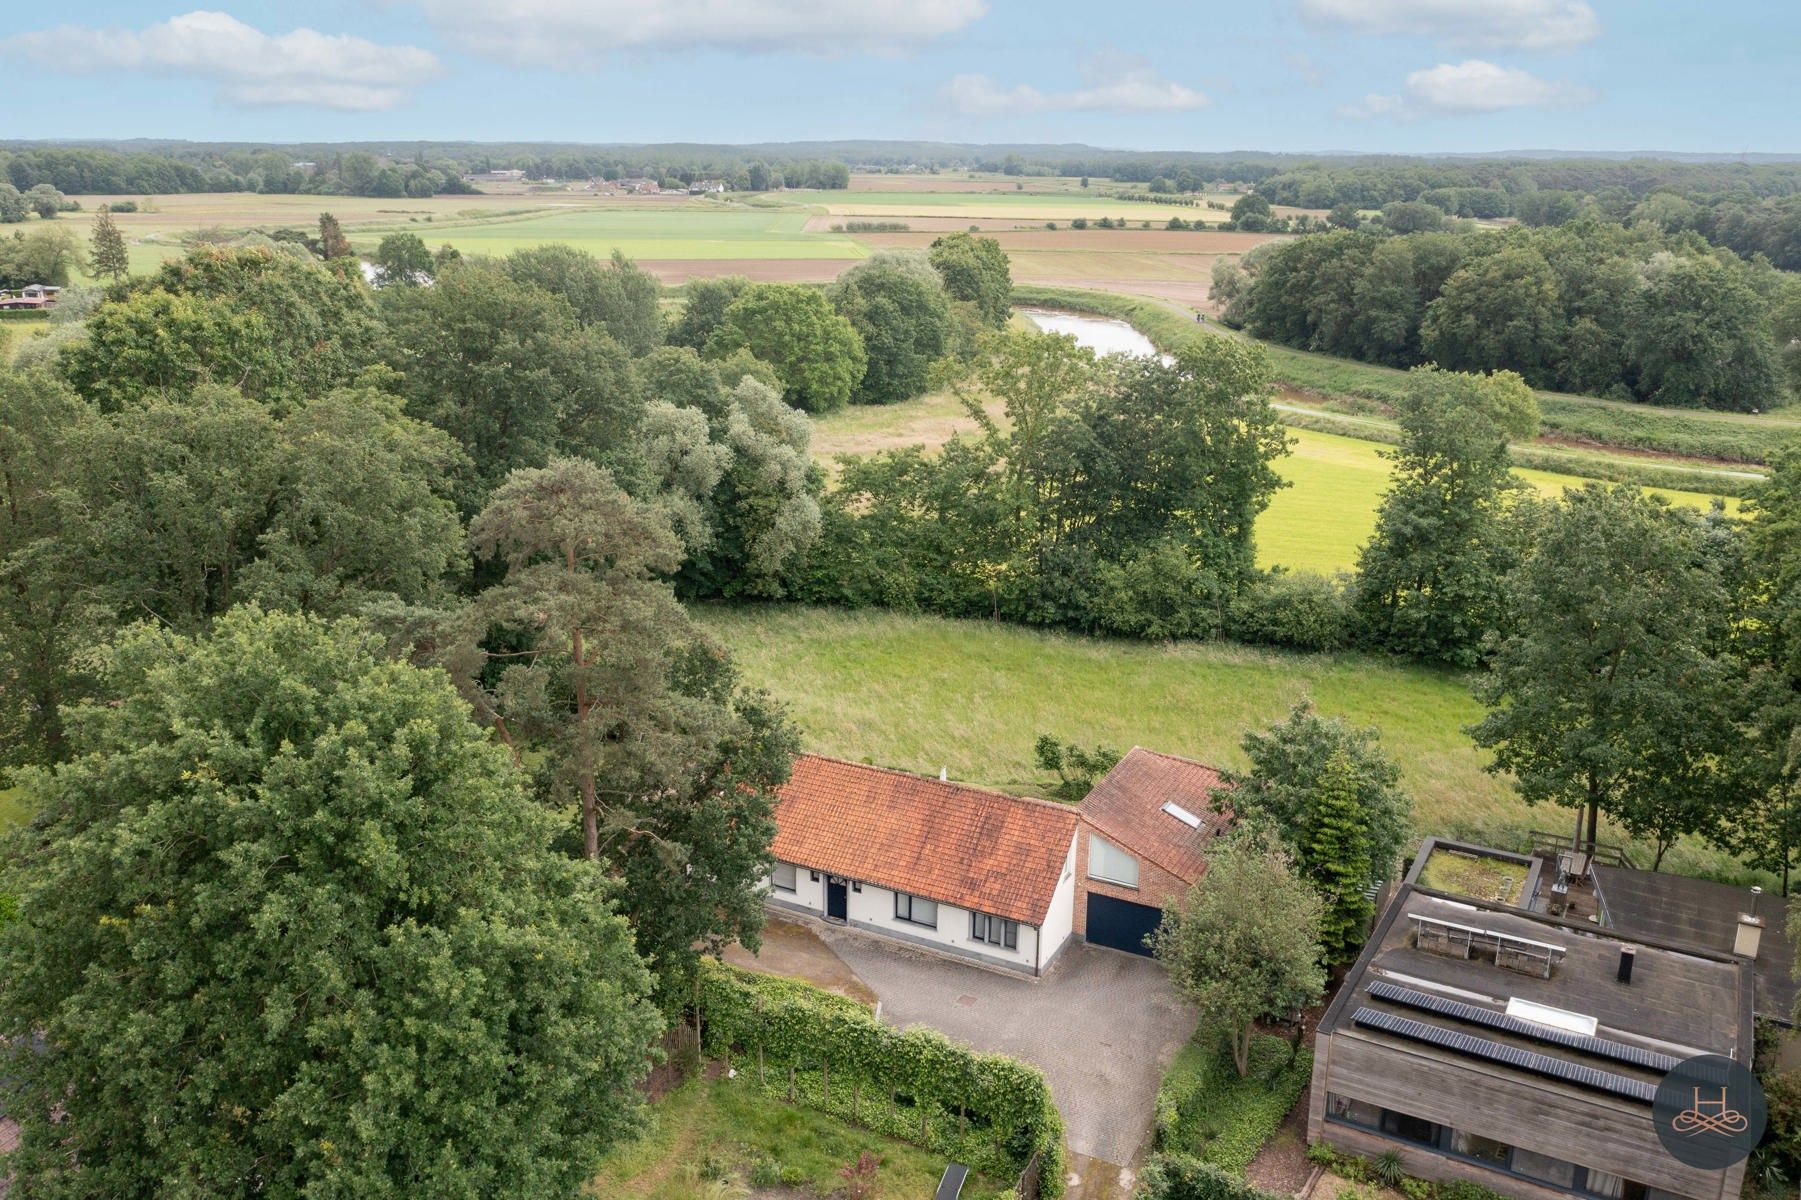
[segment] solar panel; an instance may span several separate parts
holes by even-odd
[[[1680,1062],[1677,1058],[1639,1047],[1602,1038],[1588,1036],[1530,1022],[1502,1013],[1378,980],[1367,986],[1368,994],[1375,998],[1468,1023],[1567,1048],[1598,1057],[1666,1074]]]
[[[1480,1060],[1498,1063],[1547,1078],[1650,1105],[1657,1090],[1653,1085],[1582,1065],[1367,1007],[1359,1007],[1352,1017],[1355,1024]]]

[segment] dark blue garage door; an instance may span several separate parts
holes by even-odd
[[[1087,909],[1087,940],[1091,943],[1149,956],[1150,951],[1145,944],[1145,938],[1157,929],[1163,916],[1160,909],[1090,892]]]

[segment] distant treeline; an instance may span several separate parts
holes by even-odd
[[[122,153],[105,148],[0,150],[0,176],[22,191],[45,184],[65,194],[165,194],[250,191],[260,193],[415,197],[475,191],[463,181],[457,164],[384,161],[371,153],[356,151],[320,160],[298,160],[274,150],[246,150],[181,158],[148,152]]]
[[[371,150],[322,147],[230,147],[158,142],[154,150],[125,150],[102,146],[0,148],[0,179],[8,179],[22,192],[40,183],[69,194],[161,194],[244,191],[265,193],[413,197],[474,191],[463,174],[520,169],[528,178],[570,180],[650,177],[665,186],[686,186],[702,179],[724,179],[734,190],[757,191],[783,187],[838,189],[848,187],[849,169],[843,162],[817,159],[765,161],[755,157],[673,156],[573,150],[539,154],[475,148],[458,158],[409,147],[402,153],[378,154]]]
[[[1558,225],[1588,212],[1619,223],[1650,221],[1669,233],[1693,231],[1742,255],[1762,254],[1784,270],[1801,270],[1801,163],[1690,163],[1644,160],[1613,162],[1586,161],[1486,162],[1448,165],[1417,161],[1389,165],[1337,167],[1315,164],[1262,179],[1255,189],[1273,203],[1313,208],[1350,207],[1369,210],[1398,202],[1428,202],[1449,215],[1470,218],[1516,217],[1528,225]]]
[[[1786,404],[1801,383],[1801,279],[1708,245],[1693,233],[1670,235],[1647,223],[1626,227],[1587,217],[1561,227],[1474,233],[1383,234],[1343,230],[1259,249],[1245,258],[1250,282],[1216,278],[1216,290],[1235,295],[1226,318],[1283,345],[1399,367],[1431,362],[1456,371],[1517,370],[1532,386],[1674,406],[1751,411]]]

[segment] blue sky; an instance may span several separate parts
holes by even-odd
[[[733,142],[872,137],[988,142],[1084,142],[1107,147],[1425,152],[1521,149],[1801,152],[1801,5],[1792,0],[1742,0],[1704,5],[1663,0],[1270,0],[1244,5],[1108,0],[317,0],[215,6],[95,0],[76,6],[9,5],[0,19],[0,54],[8,79],[7,137],[159,137],[261,141],[426,139]],[[18,86],[30,74],[49,86]]]

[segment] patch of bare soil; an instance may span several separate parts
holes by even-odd
[[[1160,229],[1069,229],[1064,221],[1057,230],[1042,229],[1042,221],[1039,228],[999,229],[990,234],[1008,251],[1046,250],[1112,252],[1150,252],[1212,254],[1243,253],[1278,236],[1269,234],[1218,230],[1201,232]],[[932,237],[920,231],[914,218],[840,218],[834,218],[832,224],[857,219],[875,220],[898,219],[916,227],[915,232],[858,234],[858,239],[871,245],[901,247],[927,245]],[[966,228],[970,221],[964,220],[953,227]]]
[[[1305,1093],[1286,1117],[1281,1127],[1247,1168],[1246,1177],[1256,1187],[1276,1194],[1297,1195],[1305,1185],[1313,1172],[1313,1165],[1306,1158],[1306,1133],[1309,1098]]]

